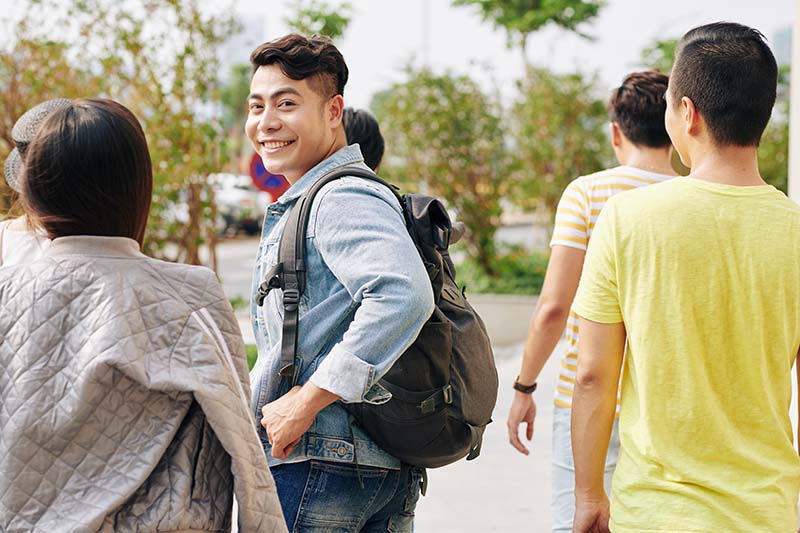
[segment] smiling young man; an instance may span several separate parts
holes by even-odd
[[[776,94],[777,67],[773,56],[759,31],[738,24],[716,23],[692,29],[680,40],[667,92],[666,128],[683,162],[692,169],[690,175],[615,196],[605,205],[593,232],[573,309],[580,317],[581,333],[572,419],[572,439],[576,476],[575,532],[796,532],[800,483],[800,459],[794,448],[789,410],[792,396],[791,372],[800,343],[800,207],[762,179],[757,164],[757,145],[770,117]],[[610,508],[603,486],[603,464],[615,410],[617,385],[624,360],[619,427],[621,450],[613,482]]]
[[[376,383],[415,338],[433,310],[433,296],[426,270],[406,229],[400,206],[393,193],[381,185],[348,176],[324,186],[314,200],[307,230],[306,290],[299,303],[296,387],[279,375],[281,355],[282,291],[272,290],[261,307],[255,304],[255,292],[277,260],[279,242],[289,210],[309,187],[331,170],[345,166],[367,167],[357,146],[348,146],[342,125],[343,91],[349,73],[342,55],[328,39],[293,34],[260,46],[250,55],[253,68],[246,133],[270,173],[284,175],[292,186],[267,210],[254,273],[253,327],[260,357],[252,372],[254,411],[261,423],[261,436],[289,530],[315,531],[410,532],[423,471],[402,463],[378,447],[358,425],[353,424],[341,402],[385,402],[389,394]]]

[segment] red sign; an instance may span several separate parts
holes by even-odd
[[[255,152],[251,158],[250,167],[250,175],[254,184],[258,189],[269,193],[272,197],[273,201],[279,197],[288,189],[290,185],[284,176],[271,174],[264,166],[260,156]]]

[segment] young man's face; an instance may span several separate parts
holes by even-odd
[[[293,80],[285,75],[278,65],[260,66],[251,80],[248,102],[249,110],[245,130],[254,148],[261,158],[266,169],[272,173],[284,175],[290,183],[296,182],[309,170],[332,153],[335,141],[335,131],[341,120],[340,95],[327,100],[309,86],[308,80]]]
[[[672,142],[674,148],[678,153],[682,163],[688,167],[691,167],[686,146],[686,126],[684,118],[683,108],[680,104],[676,105],[673,99],[673,87],[670,80],[665,96],[666,101],[665,126],[667,132]]]

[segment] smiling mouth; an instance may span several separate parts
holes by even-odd
[[[287,146],[293,143],[295,141],[267,141],[259,143],[264,147],[269,150],[274,150],[282,148]]]

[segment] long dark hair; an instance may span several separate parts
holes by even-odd
[[[82,99],[73,101],[71,106],[56,111],[41,125],[26,152],[21,196],[25,210],[36,225],[42,227],[50,238],[74,235],[115,236],[132,238],[142,244],[152,197],[152,165],[144,133],[136,117],[122,105],[110,99]]]

